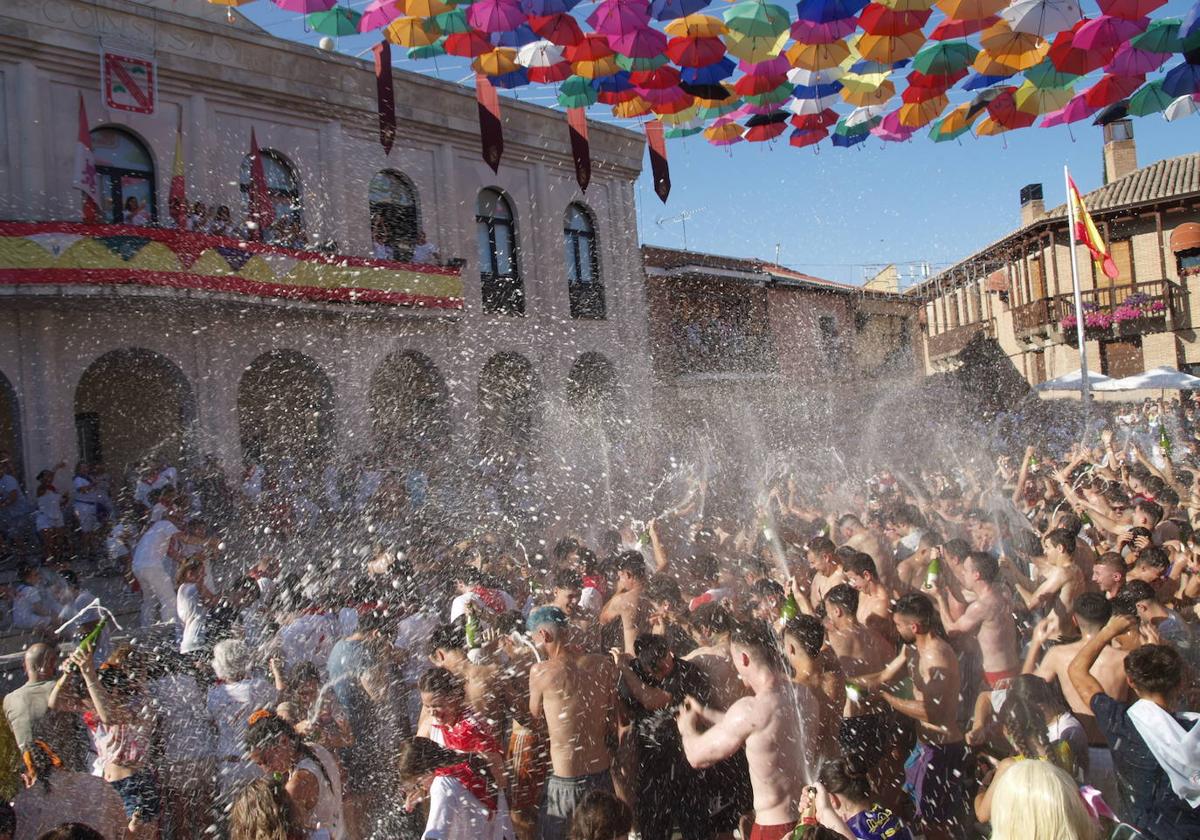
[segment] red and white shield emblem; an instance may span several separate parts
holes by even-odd
[[[110,109],[127,111],[144,114],[153,114],[156,102],[156,71],[155,60],[151,57],[128,55],[105,51],[102,55],[102,76],[105,101]]]

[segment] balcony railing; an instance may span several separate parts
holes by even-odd
[[[1182,299],[1182,290],[1174,283],[1165,279],[1081,291],[1084,312],[1085,328],[1089,334],[1096,335],[1112,331],[1128,335],[1164,331],[1178,316]],[[1014,331],[1018,339],[1029,338],[1039,334],[1061,341],[1074,335],[1076,315],[1073,294],[1063,294],[1034,302],[1014,309]]]
[[[299,250],[181,230],[119,225],[98,225],[69,222],[0,222],[0,286],[146,286],[315,302],[386,305],[451,311],[463,309],[461,264],[446,266],[424,265]]]
[[[960,352],[981,334],[990,337],[994,334],[991,322],[981,321],[952,328],[939,334],[928,336],[926,342],[929,360],[935,361],[954,356]]]
[[[1025,339],[1040,335],[1047,335],[1051,322],[1050,316],[1051,306],[1051,299],[1044,298],[1013,309],[1013,328],[1017,339]]]

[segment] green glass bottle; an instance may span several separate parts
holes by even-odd
[[[1170,438],[1167,432],[1165,423],[1160,422],[1159,445],[1165,459],[1171,459],[1172,447]]]
[[[924,589],[929,590],[934,589],[940,577],[940,554],[935,554],[929,563],[926,572],[924,582]]]
[[[468,649],[472,649],[476,648],[479,634],[479,625],[473,610],[468,609],[466,613],[465,630],[465,638]]]
[[[81,640],[76,649],[77,652],[83,650],[87,647],[94,647],[100,636],[103,629],[107,622],[107,618],[102,616],[93,629]],[[69,665],[66,670],[75,670],[75,665]]]
[[[780,609],[780,616],[786,622],[791,620],[796,617],[799,611],[799,605],[793,593],[789,592],[785,600]]]

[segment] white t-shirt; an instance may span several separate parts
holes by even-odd
[[[264,679],[255,677],[237,682],[216,685],[209,689],[206,703],[209,715],[217,726],[217,758],[241,757],[245,749],[245,736],[250,715],[257,710],[275,705],[277,694],[275,687]]]
[[[186,654],[202,649],[205,641],[205,624],[207,609],[201,600],[198,586],[193,583],[184,583],[178,588],[176,610],[183,627],[179,652]]]
[[[64,527],[64,520],[62,506],[63,496],[56,491],[48,490],[37,497],[37,528],[41,530]]]
[[[479,595],[472,591],[467,591],[454,598],[451,604],[450,613],[450,622],[465,614],[468,604],[475,604],[477,608],[491,614],[492,610]],[[507,593],[500,590],[490,590],[498,594],[504,606],[505,611],[511,611],[515,609],[515,600]]]
[[[132,569],[156,567],[169,571],[167,563],[167,552],[171,539],[179,530],[170,520],[160,520],[147,529],[135,547],[132,562]]]
[[[194,677],[185,673],[170,673],[152,682],[149,687],[149,696],[152,707],[158,712],[159,730],[165,758],[168,763],[204,760],[212,757],[215,744],[212,723],[207,713],[204,693]]]
[[[277,638],[286,665],[289,671],[301,662],[308,661],[318,666],[319,670],[324,671],[331,649],[340,637],[338,630],[336,619],[326,614],[305,614],[297,617],[279,630]]]
[[[5,498],[11,493],[16,492],[16,497],[13,504],[7,507],[0,506],[0,517],[6,514],[13,515],[25,512],[25,499],[19,483],[13,475],[5,474],[0,477],[0,498]]]
[[[16,585],[12,611],[13,625],[20,629],[30,629],[50,620],[36,612],[35,608],[45,603],[51,610],[56,610],[58,605],[49,603],[50,599],[39,586],[32,586],[21,583]]]

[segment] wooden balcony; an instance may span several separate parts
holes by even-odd
[[[1017,307],[1013,309],[1013,327],[1016,338],[1022,340],[1049,335],[1051,324],[1050,312],[1051,308],[1051,299],[1045,298]]]
[[[931,362],[955,356],[980,335],[992,337],[994,333],[991,322],[981,321],[953,328],[939,334],[928,336],[926,341],[928,353],[928,357]]]
[[[1181,310],[1183,300],[1181,287],[1170,281],[1159,280],[1081,291],[1088,335],[1137,335],[1168,330]],[[1013,310],[1014,332],[1018,340],[1044,336],[1059,341],[1071,340],[1074,335],[1075,304],[1073,294],[1063,294],[1026,304]]]

